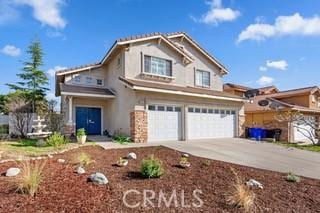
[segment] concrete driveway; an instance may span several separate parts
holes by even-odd
[[[123,148],[149,146],[161,145],[197,156],[217,160],[243,165],[263,169],[287,173],[288,172],[292,172],[299,175],[314,178],[320,179],[320,153],[318,153],[290,148],[285,147],[269,143],[260,143],[243,139],[229,138],[231,139],[223,139],[203,140],[183,142],[165,142],[157,143],[137,144],[121,145],[110,143],[103,144],[103,148]]]
[[[311,152],[292,148],[288,148],[270,143],[262,143],[241,139],[232,138],[234,139],[220,139],[185,142],[168,143],[163,145],[171,148],[197,156],[217,160],[243,165],[263,169],[281,172],[292,172],[299,175],[314,178],[320,179],[320,153]]]

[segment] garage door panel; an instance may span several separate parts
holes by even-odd
[[[294,141],[297,142],[313,142],[307,137],[310,137],[310,132],[313,136],[314,135],[314,131],[310,125],[309,127],[309,125],[297,122],[297,123],[294,124],[294,129],[293,127],[294,133]],[[305,116],[304,120],[305,118],[306,120],[310,119],[312,120],[315,119],[311,116]]]
[[[201,112],[196,112],[189,109],[187,117],[188,121],[188,139],[203,139],[218,138],[235,137],[235,124],[236,120],[235,111],[232,115],[231,112],[232,110],[213,110],[215,109],[207,110],[201,110]],[[220,114],[221,112],[225,113],[226,111],[230,114]],[[204,112],[212,112],[210,113],[202,113]],[[215,111],[215,114],[211,113]]]
[[[162,141],[179,140],[181,137],[181,109],[173,106],[166,106],[154,105],[154,110],[149,110],[148,113],[148,139],[150,142],[157,141]],[[171,111],[174,109],[178,110],[180,111]],[[161,111],[158,110],[160,107]]]

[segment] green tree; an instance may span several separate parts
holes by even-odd
[[[30,57],[29,61],[24,62],[24,66],[21,73],[17,74],[17,75],[21,80],[15,84],[7,84],[9,88],[17,91],[23,91],[27,93],[30,98],[32,106],[32,112],[36,112],[36,101],[43,101],[45,98],[46,91],[49,90],[46,86],[48,83],[48,79],[45,73],[41,68],[43,64],[42,58],[43,54],[40,41],[39,40],[35,40],[31,42],[28,48],[27,53]]]

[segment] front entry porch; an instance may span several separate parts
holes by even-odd
[[[110,112],[109,112],[111,100],[115,97],[110,91],[105,89],[89,88],[85,88],[67,85],[61,93],[63,97],[62,100],[62,111],[64,114],[65,119],[64,122],[65,124],[63,132],[66,135],[75,135],[77,129],[84,128],[86,131],[87,135],[104,135],[105,130],[108,130],[108,120],[110,120]],[[71,86],[73,90],[72,92],[67,92],[65,88],[70,89]]]

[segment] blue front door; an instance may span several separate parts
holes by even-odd
[[[84,128],[86,131],[88,135],[100,135],[101,133],[101,110],[100,108],[86,107],[76,107],[76,129]]]

